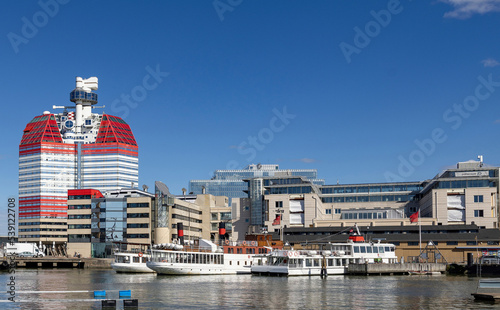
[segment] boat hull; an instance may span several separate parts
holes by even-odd
[[[146,266],[146,263],[138,263],[134,264],[128,263],[112,263],[111,266],[114,271],[121,273],[152,273],[156,272]]]
[[[148,262],[147,266],[153,270],[158,274],[169,275],[217,275],[240,274],[250,274],[251,272],[250,266],[233,266],[225,265],[203,264],[186,264],[174,263],[152,262]]]
[[[291,268],[287,266],[257,266],[253,265],[251,269],[252,273],[257,275],[280,276],[321,276],[321,268]],[[327,275],[343,275],[347,273],[347,268],[342,266],[332,268],[327,268]]]

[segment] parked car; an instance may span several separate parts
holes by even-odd
[[[37,257],[37,255],[31,252],[25,251],[20,253],[17,255],[20,257]]]
[[[500,264],[500,256],[488,255],[486,255],[481,257],[481,264]]]

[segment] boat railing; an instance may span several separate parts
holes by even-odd
[[[145,255],[147,254],[147,255],[151,254],[151,250],[147,249],[147,250],[134,249],[126,250],[122,250],[118,248],[115,248],[113,252],[115,255],[118,254],[137,254],[141,253]]]
[[[202,247],[194,245],[187,245],[181,246],[183,245],[177,245],[178,247],[177,248],[173,248],[164,246],[159,246],[155,247],[152,251],[164,251],[185,252],[192,252],[215,253],[218,251],[214,252],[211,248],[206,247]],[[218,248],[217,250],[221,252],[222,254],[222,250]]]

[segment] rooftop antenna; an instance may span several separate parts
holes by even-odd
[[[148,186],[144,184],[143,186],[142,184],[143,191],[147,192],[148,190]]]

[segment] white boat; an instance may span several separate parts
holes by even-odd
[[[140,252],[130,252],[114,252],[115,259],[111,266],[116,272],[125,273],[153,273],[154,271],[147,267],[146,264],[150,259],[151,255]]]
[[[476,301],[477,300],[484,300],[489,301],[496,302],[500,301],[500,278],[488,278],[486,279],[479,279],[477,288],[476,293],[472,293]]]
[[[344,243],[331,243],[324,245],[325,250],[292,250],[286,251],[282,250],[274,251],[266,256],[257,256],[256,261],[251,268],[252,274],[261,275],[292,276],[310,276],[333,275],[347,274],[349,264],[358,263],[397,263],[397,257],[395,254],[395,246],[392,244],[388,244],[365,242],[363,237],[358,233],[350,236],[348,242]]]
[[[199,239],[195,245],[183,246],[181,250],[169,249],[169,245],[153,246],[151,259],[146,266],[159,274],[172,275],[194,275],[239,274],[250,274],[253,257],[261,253],[270,253],[273,248],[263,247],[259,247],[253,242],[244,242],[233,244],[228,242],[222,248],[207,240]]]
[[[150,260],[151,254],[150,256],[149,244],[134,243],[120,242],[114,242],[114,255],[115,259],[111,266],[116,272],[127,273],[153,273],[154,271],[150,269],[146,266],[146,262]]]

